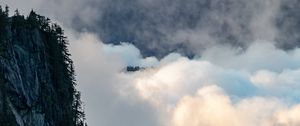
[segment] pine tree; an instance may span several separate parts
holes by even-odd
[[[9,15],[9,7],[6,5],[4,14],[7,16]]]

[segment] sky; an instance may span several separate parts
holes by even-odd
[[[297,23],[300,19],[299,10],[296,5],[300,3],[296,0],[266,0],[262,1],[258,0],[189,0],[185,1],[175,0],[130,0],[126,1],[118,0],[26,0],[1,0],[0,5],[9,5],[12,10],[18,8],[21,13],[26,15],[32,9],[45,16],[50,17],[52,21],[62,26],[70,43],[69,47],[75,66],[78,88],[81,92],[88,125],[93,126],[228,126],[295,126],[300,125],[300,53]],[[127,72],[123,69],[128,66],[139,66],[146,69],[135,72]]]

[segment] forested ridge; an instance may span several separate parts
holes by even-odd
[[[50,19],[37,14],[32,10],[28,16],[21,15],[17,9],[13,16],[9,16],[9,6],[4,8],[0,7],[0,93],[0,126],[14,126],[18,125],[31,126],[37,125],[38,126],[85,126],[85,118],[80,97],[80,92],[75,88],[76,84],[74,66],[67,47],[68,45],[68,41],[64,34],[63,29],[58,25],[50,21]]]

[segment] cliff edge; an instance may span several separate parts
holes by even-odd
[[[72,61],[69,57],[70,55],[67,48],[68,43],[61,27],[57,24],[51,23],[49,19],[39,15],[32,11],[31,12],[28,17],[25,17],[16,10],[14,16],[9,16],[8,11],[8,6],[4,9],[0,8],[0,125],[3,126],[84,126],[85,121],[80,99],[80,94],[75,88],[75,78],[74,69]]]

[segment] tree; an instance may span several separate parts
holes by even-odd
[[[8,16],[9,14],[9,8],[6,4],[5,11],[5,15]]]
[[[29,27],[33,29],[33,28],[37,28],[39,25],[38,24],[37,15],[32,9],[31,11],[28,17],[27,16],[27,21],[29,25]]]
[[[20,16],[20,14],[17,8],[15,11],[15,16]]]

